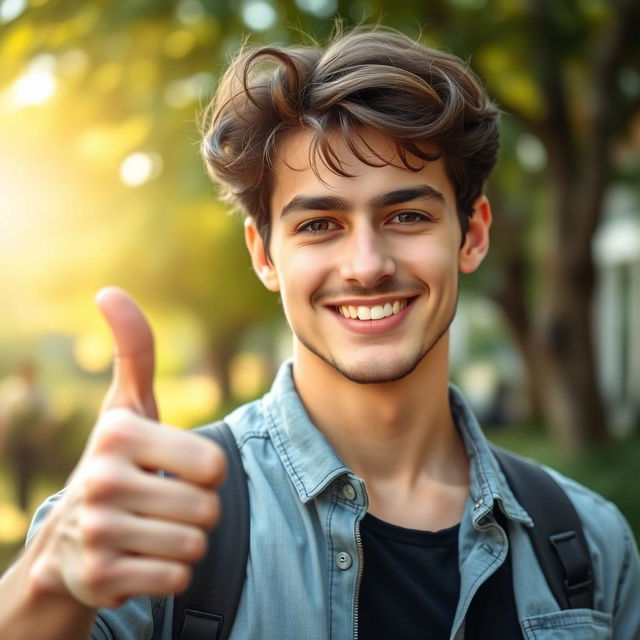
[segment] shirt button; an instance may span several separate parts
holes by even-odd
[[[342,490],[343,495],[346,499],[351,501],[355,499],[357,494],[355,489],[351,484],[347,483],[343,485]]]
[[[336,557],[336,564],[339,569],[344,571],[348,569],[352,566],[352,559],[349,553],[345,552],[339,552]]]

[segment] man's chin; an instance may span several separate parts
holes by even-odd
[[[354,383],[364,385],[377,385],[390,383],[398,381],[410,375],[422,361],[426,355],[426,351],[415,355],[413,358],[402,361],[395,359],[391,361],[379,361],[349,362],[326,357],[321,354],[316,354],[336,372],[346,379]]]
[[[405,357],[404,359],[392,358],[382,360],[373,358],[369,359],[338,359],[329,354],[325,354],[311,344],[301,340],[301,344],[305,346],[308,351],[312,353],[344,378],[354,383],[364,385],[378,385],[396,382],[410,375],[418,367],[429,351],[428,347],[410,357]]]
[[[350,381],[359,384],[363,385],[384,384],[398,381],[406,377],[412,373],[422,359],[421,357],[411,364],[399,367],[395,362],[393,366],[388,367],[374,366],[348,366],[338,363],[330,363],[337,372]]]

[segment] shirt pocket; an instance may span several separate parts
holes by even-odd
[[[586,609],[572,609],[526,618],[521,622],[526,640],[573,640],[577,638],[581,640],[609,640],[612,636],[612,614]]]

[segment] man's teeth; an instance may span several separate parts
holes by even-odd
[[[342,317],[363,320],[375,320],[394,315],[398,313],[407,306],[407,300],[397,300],[392,303],[387,303],[383,305],[367,306],[339,306],[338,309]]]

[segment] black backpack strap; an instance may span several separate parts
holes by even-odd
[[[579,516],[565,492],[542,467],[521,457],[497,447],[491,446],[515,496],[532,518],[534,526],[527,529],[540,566],[561,609],[580,608],[593,608],[593,595],[594,585],[591,558]]]
[[[209,532],[207,553],[194,567],[192,580],[186,591],[175,596],[173,622],[173,640],[226,640],[230,635],[245,580],[249,546],[249,503],[247,481],[237,444],[227,424],[221,421],[208,426],[199,428],[196,432],[212,439],[222,446],[227,458],[227,472],[225,482],[218,491],[220,497],[222,514],[218,525]]]

